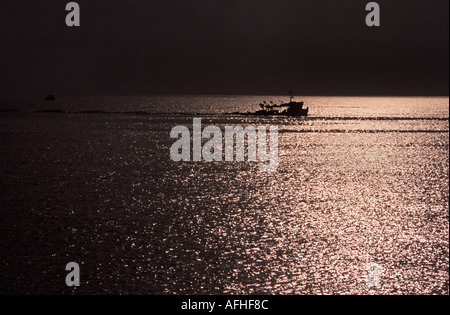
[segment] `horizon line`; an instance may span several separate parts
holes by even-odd
[[[249,97],[270,96],[289,97],[289,94],[269,94],[265,93],[259,94],[249,94],[233,93],[229,94],[223,93],[156,93],[139,93],[131,94],[133,93],[113,94],[94,94],[81,94],[77,95],[73,94],[48,94],[36,95],[18,96],[16,95],[12,96],[0,95],[0,99],[27,99],[44,98],[48,95],[53,95],[57,97],[67,98],[78,97],[139,97],[162,96],[166,97],[173,96],[209,96],[213,97],[232,96],[245,96]],[[374,97],[378,97],[382,98],[386,97],[399,98],[449,98],[449,95],[404,95],[406,94],[398,95],[387,94],[385,95],[361,94],[347,95],[343,94],[327,95],[305,95],[294,95],[295,98],[306,97]]]

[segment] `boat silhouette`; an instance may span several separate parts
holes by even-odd
[[[304,108],[304,102],[297,102],[293,100],[294,98],[292,95],[292,89],[290,95],[290,99],[289,103],[274,104],[273,102],[268,102],[270,103],[265,102],[260,104],[261,109],[253,113],[248,113],[252,115],[273,116],[279,116],[302,117],[307,117],[309,112],[309,107]]]

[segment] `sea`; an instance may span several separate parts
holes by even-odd
[[[296,97],[309,107],[309,118],[261,117],[243,114],[259,110],[259,103],[289,101],[285,96],[179,96],[56,97],[56,101],[21,98],[0,100],[0,294],[236,295],[258,295],[449,294],[449,97]],[[274,126],[278,127],[279,163],[276,172],[260,172],[260,162],[174,162],[169,155],[174,140],[169,133],[176,125],[192,128],[193,118],[201,118],[203,126]],[[67,287],[65,266],[70,262],[79,263],[81,275],[79,287]]]

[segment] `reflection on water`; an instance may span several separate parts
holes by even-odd
[[[170,129],[177,125],[192,126],[192,116],[176,116],[17,114],[0,114],[0,130],[2,142],[1,165],[1,278],[0,292],[8,293],[73,293],[64,284],[66,262],[75,261],[82,267],[81,285],[74,293],[177,294],[267,293],[274,294],[355,294],[448,293],[449,162],[448,157],[448,120],[303,120],[214,116],[202,117],[205,124],[225,125],[276,124],[280,129],[279,167],[276,173],[261,173],[256,162],[177,163],[170,161],[169,150],[173,140],[168,137]],[[367,265],[372,262],[380,266],[380,287],[366,286]]]
[[[289,102],[289,97],[276,96],[199,96],[158,96],[124,97],[57,97],[56,102],[50,102],[39,99],[6,100],[0,98],[0,108],[5,109],[34,111],[39,110],[58,110],[70,112],[91,111],[121,112],[126,111],[173,114],[191,114],[195,113],[206,114],[218,114],[239,112],[243,113],[254,112],[259,109],[259,103],[272,101],[276,103]],[[412,117],[449,118],[448,97],[324,97],[300,96],[293,100],[298,101],[303,100],[306,106],[310,107],[310,117],[369,117],[373,118],[392,117]]]

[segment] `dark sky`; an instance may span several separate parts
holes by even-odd
[[[355,0],[162,0],[78,0],[81,10],[81,27],[69,28],[65,23],[67,0],[2,0],[0,14],[0,96],[20,96],[53,94],[62,95],[209,94],[287,94],[291,86],[300,95],[448,95],[449,73],[449,0],[378,0],[381,7],[381,28],[368,28],[365,23],[367,1]]]

